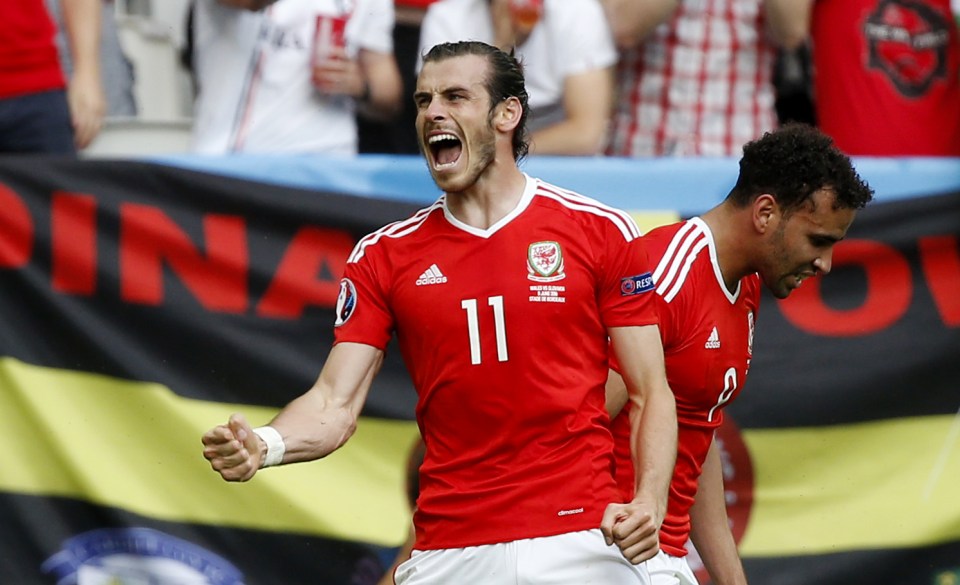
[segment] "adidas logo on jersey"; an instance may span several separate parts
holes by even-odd
[[[447,283],[447,277],[442,274],[442,273],[436,264],[432,264],[429,268],[420,275],[415,284],[419,286]]]
[[[720,341],[717,329],[714,326],[704,346],[707,349],[720,349]]]

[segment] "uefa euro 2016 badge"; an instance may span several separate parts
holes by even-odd
[[[335,328],[343,325],[352,315],[356,307],[357,296],[355,287],[351,280],[347,278],[343,278],[340,282],[340,287],[336,307],[336,315]]]
[[[536,282],[554,282],[565,278],[563,255],[559,243],[554,241],[542,241],[529,244],[527,259],[529,279]]]

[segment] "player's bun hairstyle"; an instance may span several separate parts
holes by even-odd
[[[760,138],[745,145],[740,163],[740,173],[737,183],[727,198],[741,208],[763,193],[773,195],[785,213],[796,210],[816,192],[822,189],[830,189],[836,193],[835,208],[861,209],[873,198],[873,191],[857,174],[850,159],[837,148],[830,137],[806,124],[792,123],[765,134]]]
[[[519,161],[528,154],[529,146],[529,137],[526,125],[529,111],[528,94],[526,89],[522,65],[516,57],[513,50],[507,53],[494,46],[478,41],[462,41],[437,44],[431,48],[423,58],[423,63],[467,55],[474,55],[485,57],[490,65],[490,74],[484,83],[491,101],[491,115],[495,106],[509,97],[517,97],[522,107],[521,118],[513,134],[512,145],[515,160]]]

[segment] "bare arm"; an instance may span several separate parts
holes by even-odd
[[[361,49],[356,59],[351,58],[343,48],[332,48],[329,57],[315,64],[312,71],[312,81],[318,91],[327,95],[344,95],[355,99],[359,113],[365,117],[380,120],[388,120],[399,112],[401,105],[402,81],[393,53],[384,53]]]
[[[690,512],[691,522],[691,538],[715,585],[746,585],[747,581],[728,522],[725,502],[721,459],[715,438],[704,463],[695,500]]]
[[[813,0],[764,0],[764,6],[766,11],[768,27],[772,40],[785,49],[790,50],[796,49],[808,38]]]
[[[662,347],[658,327],[653,325],[635,328],[611,328],[610,333],[616,355],[621,364],[621,370],[633,407],[631,411],[631,437],[638,488],[636,498],[657,503],[658,514],[656,518],[658,526],[665,515],[669,485],[672,478],[677,448],[677,425],[675,401],[666,379]]]
[[[360,113],[366,117],[379,120],[389,120],[399,113],[402,105],[402,97],[403,87],[400,72],[394,54],[361,50],[359,57],[361,67],[369,92],[369,99],[358,103]]]
[[[355,343],[341,343],[334,346],[317,380],[311,389],[285,406],[270,424],[282,436],[285,449],[282,460],[283,464],[315,460],[324,457],[344,444],[353,433],[361,410],[373,379],[382,364],[383,352],[371,346]],[[210,461],[212,467],[227,481],[247,481],[258,471],[266,454],[267,446],[253,431],[250,424],[240,415],[233,415],[229,421],[210,430],[202,437],[204,457]]]
[[[68,100],[77,148],[83,148],[90,144],[100,130],[106,108],[106,100],[101,80],[100,61],[100,38],[102,11],[102,0],[62,0],[62,6],[65,32],[73,62],[73,73],[68,85]]]
[[[676,457],[677,443],[677,424],[674,398],[666,379],[662,347],[658,327],[650,325],[639,327],[616,327],[609,330],[615,354],[621,365],[622,374],[633,406],[630,413],[632,451],[637,479],[637,490],[634,498],[625,508],[612,504],[606,510],[601,527],[610,540],[617,543],[626,558],[635,564],[655,556],[659,549],[658,531],[666,512],[668,492]]]
[[[600,154],[604,145],[614,98],[614,74],[613,67],[599,69],[595,69],[567,77],[564,83],[563,105],[565,112],[565,119],[555,124],[541,129],[532,135],[533,153],[543,155],[575,155],[588,156]]]
[[[220,4],[227,7],[252,11],[258,11],[277,1],[278,0],[215,0]]]
[[[601,0],[616,44],[621,49],[629,49],[643,42],[650,33],[659,25],[667,20],[679,6],[680,0]]]
[[[620,375],[615,371],[611,369],[608,373],[608,379],[605,388],[606,402],[606,408],[611,421],[620,413],[626,404],[629,398],[624,381]]]

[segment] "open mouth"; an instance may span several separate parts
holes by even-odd
[[[462,142],[455,135],[448,133],[432,135],[428,139],[428,145],[430,149],[435,169],[440,170],[446,169],[454,166],[458,161],[462,152]]]

